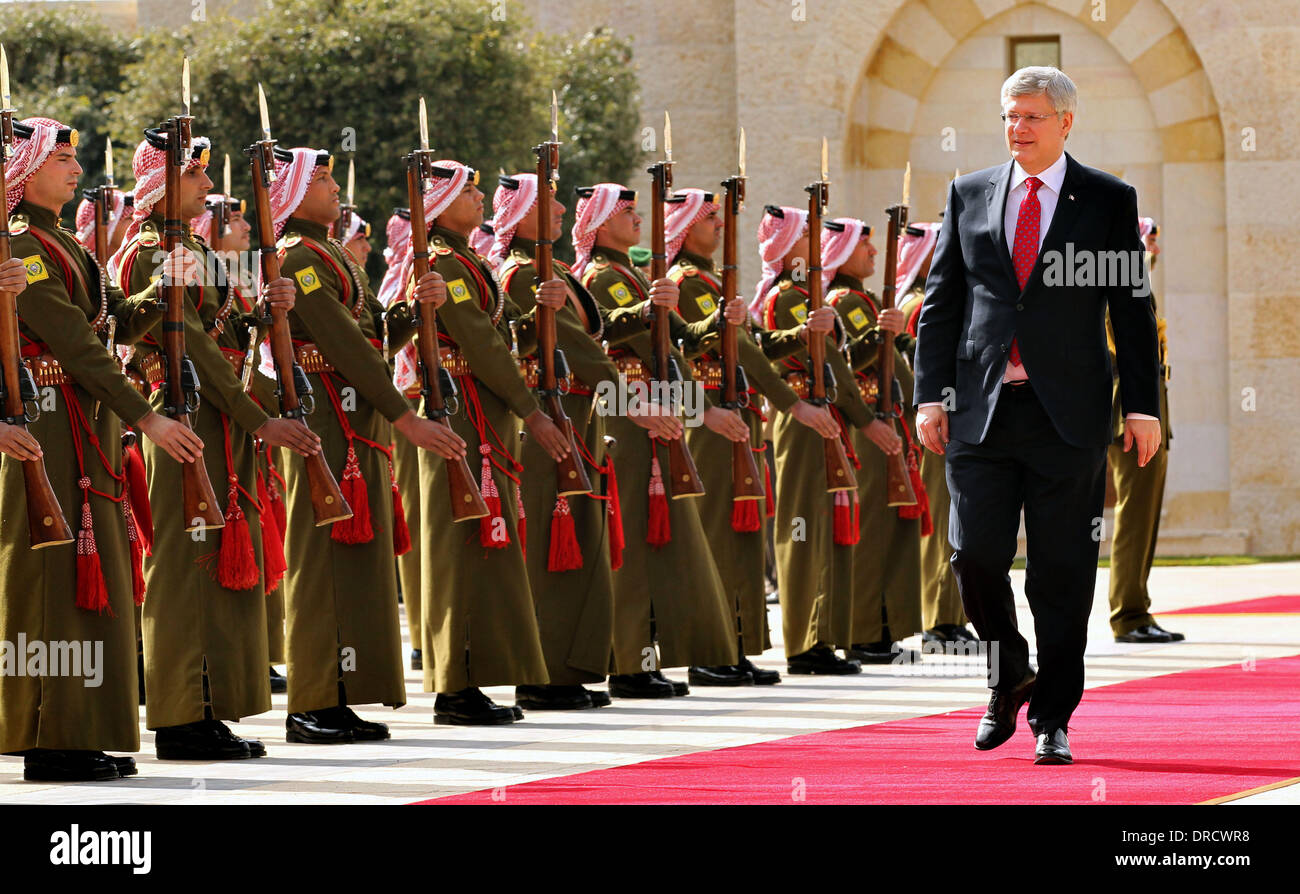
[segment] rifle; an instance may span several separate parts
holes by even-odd
[[[745,192],[745,136],[741,128],[738,155],[738,173],[722,182],[724,193],[724,227],[722,285],[723,306],[737,294],[737,216],[743,207]],[[740,326],[725,323],[722,336],[723,392],[722,408],[738,409],[749,406],[747,377],[739,362],[738,333]],[[764,499],[765,495],[763,480],[759,474],[750,443],[746,441],[732,443],[732,484],[734,500]]]
[[[3,415],[0,420],[10,425],[24,427],[39,418],[38,390],[30,370],[21,360],[16,294],[0,290],[0,364],[3,374],[0,384],[0,395],[3,399]],[[31,548],[35,549],[72,542],[73,537],[48,478],[42,458],[22,462]],[[3,165],[11,155],[14,138],[7,57],[0,46],[0,128],[0,196],[8,193]],[[0,216],[0,264],[11,258],[8,216],[6,212]]]
[[[886,251],[881,294],[881,311],[895,307],[898,236],[906,226],[908,214],[907,196],[910,177],[910,164],[905,177],[903,204],[889,206],[885,211],[889,218],[886,237]],[[877,370],[879,384],[878,399],[890,402],[884,412],[877,410],[877,418],[884,419],[892,431],[896,431],[900,413],[898,409],[903,401],[900,384],[894,375],[895,347],[895,335],[885,331],[878,349]],[[887,482],[886,499],[889,507],[915,505],[917,501],[907,469],[905,452],[886,456],[887,468]]]
[[[664,205],[672,186],[671,124],[666,111],[664,135],[665,159],[654,164],[646,170],[652,177],[651,225],[652,252],[651,267],[651,280],[657,280],[666,277],[665,211]],[[676,410],[673,389],[681,387],[682,376],[670,349],[670,309],[655,305],[652,332],[656,381],[667,386],[672,409]],[[703,496],[705,490],[688,447],[683,438],[666,441],[669,458],[669,475],[665,481],[673,499]]]
[[[808,227],[809,231],[809,249],[808,282],[810,311],[819,310],[823,305],[824,290],[821,261],[821,218],[829,199],[828,154],[826,139],[822,140],[821,178],[805,188],[809,195]],[[812,375],[809,402],[818,405],[825,405],[833,400],[827,396],[827,380],[832,390],[836,388],[833,372],[825,361],[826,337],[809,332],[808,337],[808,349]],[[848,460],[840,436],[825,439],[824,446],[827,492],[857,489],[856,477]]]
[[[356,206],[354,202],[355,174],[355,162],[350,158],[349,163],[346,198],[346,202],[341,203],[339,216],[331,227],[331,235],[342,244],[345,240],[351,223],[352,216],[356,210]]]
[[[558,495],[590,494],[592,489],[571,423],[562,405],[561,395],[568,392],[569,372],[563,351],[556,345],[555,309],[538,305],[536,309],[538,341],[538,394],[543,408],[554,424],[565,433],[569,443],[569,454],[556,466]],[[558,177],[559,153],[557,100],[553,91],[551,140],[538,144],[534,149],[537,159],[537,234],[535,254],[536,281],[539,286],[553,278],[553,241],[551,208],[555,181]]]
[[[101,308],[107,309],[106,291],[108,282],[107,263],[111,253],[110,246],[109,221],[111,217],[113,195],[116,191],[111,138],[106,141],[105,162],[105,183],[99,187],[83,191],[83,196],[91,205],[94,212],[93,253]],[[107,314],[105,325],[107,330],[106,349],[115,362],[120,362],[116,353],[115,339],[117,320],[113,314]],[[100,401],[95,399],[92,416],[97,420],[99,415]],[[122,371],[126,371],[125,363],[121,363]]]
[[[440,364],[436,314],[421,308],[417,301],[415,308],[418,325],[416,341],[422,380],[421,388],[426,418],[447,426],[446,418],[459,410],[459,402],[454,379]],[[432,186],[432,177],[441,171],[434,166],[428,139],[426,102],[421,96],[419,108],[420,148],[407,155],[407,183],[414,264],[414,278],[416,282],[432,269],[428,246],[428,224],[425,219],[424,192]],[[452,519],[457,522],[486,517],[489,511],[465,459],[446,459]]]
[[[269,197],[269,186],[274,181],[275,141],[271,137],[265,96],[259,83],[259,108],[261,119],[262,138],[244,150],[250,158],[262,277],[265,283],[281,278],[281,273]],[[296,361],[286,310],[270,304],[265,310],[264,320],[269,320],[269,340],[275,369],[276,389],[282,418],[303,419],[314,411],[314,398],[309,380]],[[351,518],[353,513],[325,459],[324,453],[304,457],[316,527]]]

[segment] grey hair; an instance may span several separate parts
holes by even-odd
[[[1032,66],[1018,69],[1002,85],[1000,97],[1004,107],[1008,99],[1015,96],[1045,94],[1056,113],[1075,112],[1077,105],[1077,88],[1071,79],[1059,69],[1049,66]]]

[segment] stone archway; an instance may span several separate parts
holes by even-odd
[[[904,164],[911,161],[913,219],[936,219],[955,168],[968,172],[1005,161],[996,97],[1007,72],[1007,36],[1059,34],[1062,66],[1080,86],[1080,109],[1067,149],[1081,161],[1119,175],[1138,189],[1140,214],[1153,216],[1162,224],[1162,263],[1153,277],[1162,315],[1169,317],[1171,363],[1178,381],[1171,388],[1171,414],[1175,432],[1161,546],[1180,552],[1245,552],[1249,547],[1245,533],[1228,531],[1230,427],[1226,408],[1203,396],[1227,392],[1230,354],[1222,335],[1228,328],[1224,145],[1217,104],[1199,58],[1180,26],[1158,0],[1108,0],[1105,20],[1092,20],[1092,0],[911,0],[898,10],[865,63],[848,102],[842,144],[845,197],[865,215],[899,199]]]

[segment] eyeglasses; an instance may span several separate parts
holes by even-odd
[[[1016,126],[1022,121],[1032,127],[1045,120],[1052,118],[1058,117],[1059,113],[1047,115],[1021,115],[1017,113],[1005,113],[1000,115],[1001,120],[1012,127]]]

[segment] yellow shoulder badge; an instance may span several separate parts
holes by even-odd
[[[24,234],[29,229],[29,221],[26,215],[20,213],[12,216],[9,221],[9,231],[11,236],[16,236]]]
[[[447,290],[454,303],[461,303],[471,299],[473,295],[464,278],[459,278],[447,283]]]
[[[718,307],[713,297],[710,293],[702,293],[696,297],[696,303],[700,310],[705,314],[711,314]]]
[[[848,314],[848,318],[857,330],[861,330],[865,328],[869,325],[869,321],[863,309],[859,307],[851,310]]]
[[[32,284],[39,281],[47,279],[49,275],[41,255],[38,254],[23,258],[23,264],[25,268],[27,284]]]
[[[608,287],[608,291],[612,298],[621,306],[625,306],[633,302],[633,297],[626,284],[622,282],[618,282]]]
[[[297,281],[304,294],[309,294],[322,286],[318,275],[313,266],[309,265],[294,274]]]

